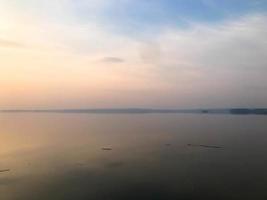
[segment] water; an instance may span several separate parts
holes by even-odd
[[[265,116],[206,115],[190,114],[76,114],[6,113],[0,115],[0,170],[11,170],[0,172],[0,200],[7,200],[128,200],[144,200],[179,199],[183,200],[200,199],[259,199],[267,199],[267,125]],[[223,148],[208,148],[201,146],[189,146],[187,144],[219,146]]]

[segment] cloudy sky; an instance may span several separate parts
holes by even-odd
[[[267,107],[267,0],[49,0],[0,0],[0,108],[51,108],[150,107],[175,108],[220,107]]]

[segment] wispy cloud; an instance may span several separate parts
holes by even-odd
[[[105,57],[103,58],[99,61],[106,63],[123,63],[124,61],[124,59],[117,57]]]
[[[265,105],[264,101],[267,99],[267,95],[264,94],[262,89],[253,90],[252,88],[263,88],[267,89],[267,82],[266,78],[267,72],[267,62],[265,58],[267,57],[267,39],[266,35],[267,31],[267,17],[264,15],[250,15],[231,21],[227,21],[221,24],[209,25],[194,24],[190,29],[185,30],[181,30],[174,28],[170,28],[162,32],[155,40],[160,48],[160,57],[157,63],[152,62],[151,73],[158,74],[159,79],[168,82],[177,94],[177,99],[195,99],[207,99],[208,104],[220,103],[249,105]]]
[[[7,48],[5,47],[12,48],[19,48],[24,47],[24,44],[14,41],[3,39],[0,38],[0,48],[2,47]]]

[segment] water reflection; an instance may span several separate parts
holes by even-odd
[[[94,200],[111,199],[117,200],[124,199],[240,199],[267,199],[267,176],[265,168],[267,167],[267,138],[264,132],[267,130],[266,117],[262,116],[182,115],[95,115],[41,114],[1,114],[0,119],[0,170],[11,169],[0,174],[0,200],[44,200],[51,199],[62,200],[75,199],[79,200],[88,199]],[[203,148],[199,146],[193,147],[187,144],[219,146],[224,148]],[[110,150],[102,150],[106,147]]]

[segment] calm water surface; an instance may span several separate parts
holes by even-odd
[[[0,200],[120,200],[160,200],[177,199],[181,200],[202,199],[231,199],[235,200],[253,199],[262,200],[267,198],[267,117],[261,116],[207,115],[181,114],[68,114],[39,114],[8,113],[0,115]],[[220,146],[224,148],[207,148],[199,146],[188,146],[188,144]]]

